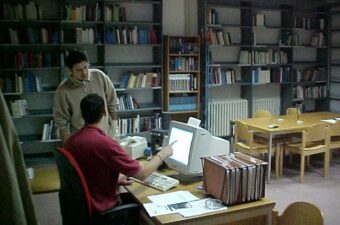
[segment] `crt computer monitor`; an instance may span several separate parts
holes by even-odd
[[[169,167],[175,170],[184,175],[194,175],[198,176],[202,175],[202,168],[201,157],[218,155],[225,154],[229,154],[229,142],[221,138],[211,135],[210,132],[200,127],[191,125],[184,123],[176,121],[171,121],[169,131],[168,144],[175,143],[171,146],[174,150],[173,155],[168,158],[165,161]]]

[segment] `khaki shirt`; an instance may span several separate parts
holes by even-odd
[[[117,108],[118,101],[114,87],[109,77],[101,71],[97,69],[89,69],[89,78],[85,81],[79,81],[69,78],[60,83],[55,94],[53,106],[53,112],[55,123],[58,128],[69,127],[70,129],[70,134],[80,129],[84,124],[81,114],[80,105],[80,101],[89,94],[97,94],[104,98],[106,109],[106,115],[102,121],[102,130],[108,135],[112,137],[116,137],[116,129],[114,128],[110,113],[114,112]]]

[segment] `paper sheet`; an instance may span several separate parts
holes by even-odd
[[[153,203],[147,203],[143,205],[150,217],[163,215],[175,213],[178,213],[185,217],[189,217],[222,210],[227,209],[227,207],[223,205],[218,208],[211,209],[206,207],[206,201],[212,200],[210,198],[200,199],[195,196],[188,191],[179,191],[175,192],[149,196],[148,197]]]
[[[157,204],[160,205],[167,205],[185,202],[188,202],[198,200],[199,198],[195,196],[188,191],[175,191],[177,192],[173,192],[162,194],[148,196],[148,197],[152,202]]]

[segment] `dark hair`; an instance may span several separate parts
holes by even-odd
[[[89,94],[81,100],[80,104],[81,112],[83,118],[86,124],[91,124],[99,122],[102,117],[103,117],[105,109],[105,105],[104,100],[102,97],[97,94]]]
[[[83,52],[78,50],[74,50],[70,52],[65,59],[65,64],[68,68],[72,70],[74,64],[80,63],[80,62],[84,61],[88,62],[88,58],[86,54]]]

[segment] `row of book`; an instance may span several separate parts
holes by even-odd
[[[218,18],[218,13],[215,8],[211,8],[207,9],[206,19],[208,25],[209,24],[217,24],[219,23]]]
[[[27,100],[23,99],[18,99],[16,100],[10,101],[9,103],[12,115],[12,116],[16,117],[20,117],[24,116],[29,115],[29,108],[27,102]]]
[[[109,29],[105,32],[105,43],[112,44],[157,44],[158,42],[157,34],[155,29],[151,28],[144,28],[135,26],[131,27],[125,26],[127,27],[116,27]]]
[[[98,2],[94,4],[91,4],[78,6],[67,4],[64,5],[63,12],[63,18],[64,20],[77,21],[99,21],[101,17],[101,12],[99,7],[98,6]]]
[[[323,18],[310,17],[298,16],[294,16],[293,21],[293,26],[294,28],[311,29],[318,29],[323,30],[325,27],[325,19]]]
[[[149,131],[152,129],[157,128],[161,128],[162,126],[162,118],[157,112],[155,116],[142,117],[138,115],[134,118],[122,118],[118,119],[119,134],[121,135],[132,134]]]
[[[118,105],[118,110],[121,111],[125,110],[138,109],[139,107],[139,105],[135,99],[130,95],[125,94],[118,97],[119,104]]]
[[[252,69],[251,79],[252,84],[263,84],[270,83],[271,81],[271,73],[270,69],[256,68],[257,69]]]
[[[169,49],[170,53],[181,54],[197,54],[199,51],[199,46],[197,42],[189,42],[180,38],[170,38],[169,41]]]
[[[264,14],[254,14],[253,17],[253,25],[256,26],[265,26],[266,24],[265,20],[266,18]]]
[[[0,7],[1,7],[0,16],[1,19],[15,20],[41,20],[42,18],[42,10],[41,6],[33,1],[30,1],[25,4],[24,3],[20,4],[6,3],[2,3]]]
[[[5,35],[5,37],[2,41],[2,43],[19,44],[44,44],[51,43],[49,44],[55,43],[53,44],[59,43],[59,31],[56,29],[49,26],[50,27],[42,28],[30,28],[32,27],[24,28],[20,28],[16,29],[10,28],[8,30],[8,35]]]
[[[126,21],[126,11],[125,7],[123,7],[117,4],[113,4],[115,5],[108,5],[104,6],[104,11],[105,18],[103,19],[107,22],[122,22]]]
[[[208,44],[219,45],[231,45],[232,43],[231,39],[230,32],[223,31],[222,29],[215,30],[211,29],[206,29],[205,36],[206,41]]]
[[[239,59],[239,63],[248,65],[253,64],[265,65],[268,64],[287,64],[288,62],[288,57],[286,52],[280,50],[274,51],[270,49],[266,51],[243,51],[245,50],[240,51]]]
[[[59,60],[58,53],[54,52],[41,52],[19,51],[17,52],[0,52],[0,58],[3,60],[0,60],[0,67],[3,68],[23,68],[44,67],[48,67],[59,66]]]
[[[233,205],[257,200],[261,198],[265,197],[265,181],[267,170],[267,162],[239,152],[232,153],[234,154],[213,156],[203,158],[203,183],[206,193],[220,200],[227,205]]]
[[[65,29],[60,31],[60,37],[61,43],[90,43],[88,44],[100,43],[101,41],[101,35],[92,28],[82,28],[76,27],[78,28],[70,29]]]
[[[209,72],[210,76],[209,77],[208,84],[215,85],[232,84],[236,82],[241,80],[241,76],[239,68],[226,68],[219,66],[216,66],[209,68]]]
[[[305,87],[301,86],[297,86],[293,88],[293,95],[295,99],[303,100],[308,99],[313,99],[326,98],[327,96],[327,86],[325,85],[321,85],[319,86]]]
[[[50,122],[49,123],[45,123],[43,126],[42,136],[41,140],[44,141],[51,140],[60,139],[59,129],[56,126],[54,122],[54,120],[50,120]]]
[[[169,64],[169,69],[172,71],[193,71],[198,69],[198,59],[195,57],[173,57],[175,58],[171,58]]]
[[[280,83],[285,82],[291,82],[292,80],[292,75],[291,68],[289,67],[281,67],[277,68],[273,68],[271,71],[271,82],[276,82]]]
[[[128,71],[122,75],[122,78],[120,82],[120,87],[123,88],[141,88],[154,87],[158,87],[160,84],[160,78],[159,73],[153,72],[138,73],[138,74]]]
[[[198,86],[197,82],[197,78],[195,75],[191,74],[169,74],[169,90],[172,91],[190,91],[197,90]]]
[[[26,72],[21,74],[16,73],[13,75],[9,75],[2,77],[0,77],[0,87],[3,91],[4,92],[16,92],[20,93],[25,92],[38,92],[42,91],[42,86],[41,82],[40,77],[30,72]]]
[[[299,69],[295,69],[293,70],[295,81],[299,82],[312,81],[327,81],[327,72],[326,67],[312,67],[305,69],[303,72]]]
[[[169,111],[188,110],[196,110],[197,108],[197,96],[193,96],[183,95],[181,96],[171,96],[169,99]]]

